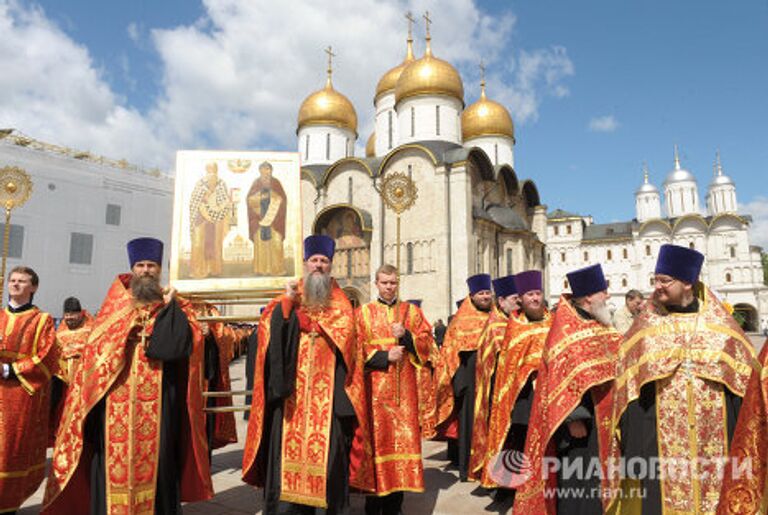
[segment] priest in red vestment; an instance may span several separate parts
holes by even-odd
[[[622,494],[614,499],[621,513],[641,512],[648,515],[672,513],[712,513],[716,511],[722,486],[721,467],[727,458],[740,408],[752,371],[759,368],[752,344],[722,303],[698,280],[705,256],[694,249],[668,244],[661,246],[655,270],[653,301],[647,310],[639,315],[626,335],[620,348],[614,391],[614,422],[617,426],[613,441],[626,461],[658,464],[658,473],[650,474],[643,471],[649,467],[627,467],[622,476]]]
[[[601,514],[609,503],[608,463],[615,463],[619,455],[611,455],[612,398],[611,391],[621,334],[614,329],[606,302],[608,298],[607,285],[601,266],[597,264],[571,272],[567,276],[572,293],[562,295],[544,346],[541,365],[538,371],[524,453],[519,458],[517,467],[508,467],[503,472],[511,483],[519,485],[514,502],[515,513],[558,514]],[[548,469],[547,463],[558,463],[557,471]],[[508,465],[516,462],[508,456],[505,461]]]
[[[458,465],[460,480],[467,481],[471,449],[476,383],[477,351],[486,335],[493,304],[490,275],[486,274],[478,274],[467,278],[469,296],[462,303],[448,327],[443,345],[440,350],[441,358],[435,372],[436,390],[436,423],[437,439],[448,439],[449,458]]]
[[[162,259],[162,242],[153,238],[138,238],[127,243],[131,273],[119,275],[113,283],[99,312],[70,388],[56,442],[44,500],[43,513],[61,514],[86,513],[93,515],[112,513],[134,514],[145,513],[172,514],[181,513],[181,502],[205,500],[213,496],[205,434],[205,423],[201,388],[203,384],[203,338],[189,302],[175,296],[174,289],[162,290],[159,281]]]
[[[759,358],[760,368],[753,370],[741,408],[731,444],[730,458],[726,463],[723,477],[724,481],[717,511],[717,515],[733,515],[761,513],[768,513],[768,340],[763,345]]]
[[[52,317],[32,304],[34,293],[38,290],[39,279],[35,271],[27,267],[19,266],[12,269],[8,276],[9,304],[0,313],[0,436],[2,443],[0,447],[0,513],[13,512],[30,496],[37,490],[45,474],[46,454],[50,409],[50,381],[57,368],[57,353],[54,345],[55,331]]]
[[[424,366],[430,357],[433,344],[431,329],[420,308],[408,302],[398,300],[398,271],[393,265],[384,264],[376,271],[375,279],[378,295],[376,300],[360,307],[356,313],[358,346],[365,364],[365,393],[368,406],[375,485],[375,493],[366,498],[366,515],[398,515],[401,511],[404,491],[424,492],[421,433],[419,426],[418,369]]]
[[[304,240],[304,278],[297,284],[289,284],[286,293],[271,301],[264,311],[259,325],[253,397],[243,458],[243,481],[264,488],[266,515],[287,511],[306,513],[323,507],[329,514],[341,513],[348,508],[349,487],[372,492],[371,448],[363,383],[363,363],[355,335],[354,313],[347,297],[330,275],[335,247],[334,241],[325,235],[312,235]]]

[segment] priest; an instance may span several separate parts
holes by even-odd
[[[207,447],[205,441],[205,418],[202,405],[203,363],[203,338],[190,303],[176,296],[172,288],[162,289],[160,283],[163,243],[153,238],[136,238],[127,245],[131,273],[119,275],[113,283],[95,321],[84,355],[71,384],[56,442],[43,505],[43,513],[56,514],[89,513],[93,515],[112,513],[145,513],[172,514],[181,513],[181,502],[206,500],[213,496]]]

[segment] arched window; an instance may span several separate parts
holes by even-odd
[[[651,246],[646,244],[645,249],[646,256],[651,256]]]
[[[326,160],[330,160],[330,153],[331,137],[330,133],[326,133]]]
[[[606,257],[608,261],[612,260],[612,250],[608,249],[606,253]]]
[[[727,272],[725,275],[725,279],[726,283],[731,283],[732,281],[732,276],[730,272]]]
[[[438,104],[436,107],[436,135],[440,136],[440,107]]]
[[[409,242],[406,246],[406,274],[412,274],[414,269],[414,252],[413,243]]]
[[[628,286],[628,283],[626,278],[622,278],[622,287],[625,288]]]
[[[494,144],[494,164],[497,165],[498,165],[498,144]]]
[[[583,254],[584,258],[584,261],[587,262],[589,261],[589,253],[586,251],[585,250]]]
[[[554,235],[557,236],[559,235],[559,226],[554,226]]]
[[[415,107],[411,107],[410,113],[411,119],[411,137],[415,137]]]
[[[572,234],[572,227],[570,224],[566,226],[566,231],[568,235]]]
[[[695,249],[695,245],[693,241],[692,240],[689,244],[689,248],[691,249]]]
[[[388,111],[388,149],[392,149],[393,143],[393,113],[390,109],[390,111]]]
[[[628,259],[628,252],[627,248],[623,248],[622,254],[624,259]]]
[[[561,252],[561,262],[565,262],[566,260],[566,254],[565,252]]]
[[[566,278],[563,282],[563,289],[568,289],[568,281]]]
[[[513,252],[512,249],[506,249],[506,273],[507,275],[511,275],[513,273],[512,268],[512,256]]]
[[[730,249],[730,256],[733,258],[737,257],[736,256],[736,250],[735,246],[731,246]]]
[[[310,136],[311,135],[307,134],[305,140],[305,160],[308,160],[309,150],[310,140]]]

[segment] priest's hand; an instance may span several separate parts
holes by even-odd
[[[395,338],[402,338],[405,334],[405,329],[402,323],[393,323],[391,326],[392,331]]]
[[[169,286],[163,290],[163,299],[165,304],[169,303],[175,298],[177,291],[174,287]]]
[[[390,348],[388,352],[388,361],[391,363],[397,363],[401,361],[403,357],[404,353],[404,346],[395,346]]]
[[[200,326],[203,336],[207,336],[210,332],[210,327],[208,323],[206,322],[200,322]]]
[[[581,438],[585,438],[587,435],[587,430],[586,426],[582,420],[577,420],[568,423],[567,427],[571,437],[580,439]]]

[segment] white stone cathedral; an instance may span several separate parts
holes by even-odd
[[[614,307],[623,305],[625,293],[630,289],[637,289],[649,295],[653,288],[652,279],[659,248],[662,244],[671,243],[697,249],[706,256],[701,279],[723,299],[740,312],[748,330],[758,331],[760,321],[768,318],[768,287],[764,286],[760,247],[750,245],[748,230],[752,218],[738,213],[735,183],[725,174],[718,153],[706,197],[706,213],[700,208],[697,180],[693,174],[682,167],[676,146],[673,167],[663,184],[664,214],[659,189],[650,182],[648,170],[644,169],[643,182],[635,193],[636,217],[630,221],[596,225],[590,216],[582,216],[557,209],[548,215],[547,254],[548,293],[550,302],[556,301],[562,291],[569,292],[565,274],[570,271],[599,261],[604,269]]]
[[[382,75],[374,92],[375,130],[367,141],[365,158],[354,156],[358,118],[352,103],[332,86],[330,65],[326,85],[306,98],[299,109],[297,134],[302,163],[302,195],[304,234],[323,233],[331,236],[338,242],[333,273],[349,296],[360,302],[368,302],[375,293],[371,276],[382,263],[396,264],[396,214],[386,208],[380,193],[381,183],[388,173],[399,172],[412,178],[419,191],[414,207],[402,214],[400,248],[401,298],[421,298],[428,317],[434,321],[455,311],[455,302],[467,295],[466,278],[474,273],[490,273],[493,277],[532,268],[543,270],[546,212],[533,181],[519,179],[514,166],[514,125],[507,108],[487,97],[483,79],[480,98],[465,108],[463,82],[455,67],[433,54],[428,27],[424,56],[416,59],[410,35],[404,61]]]

